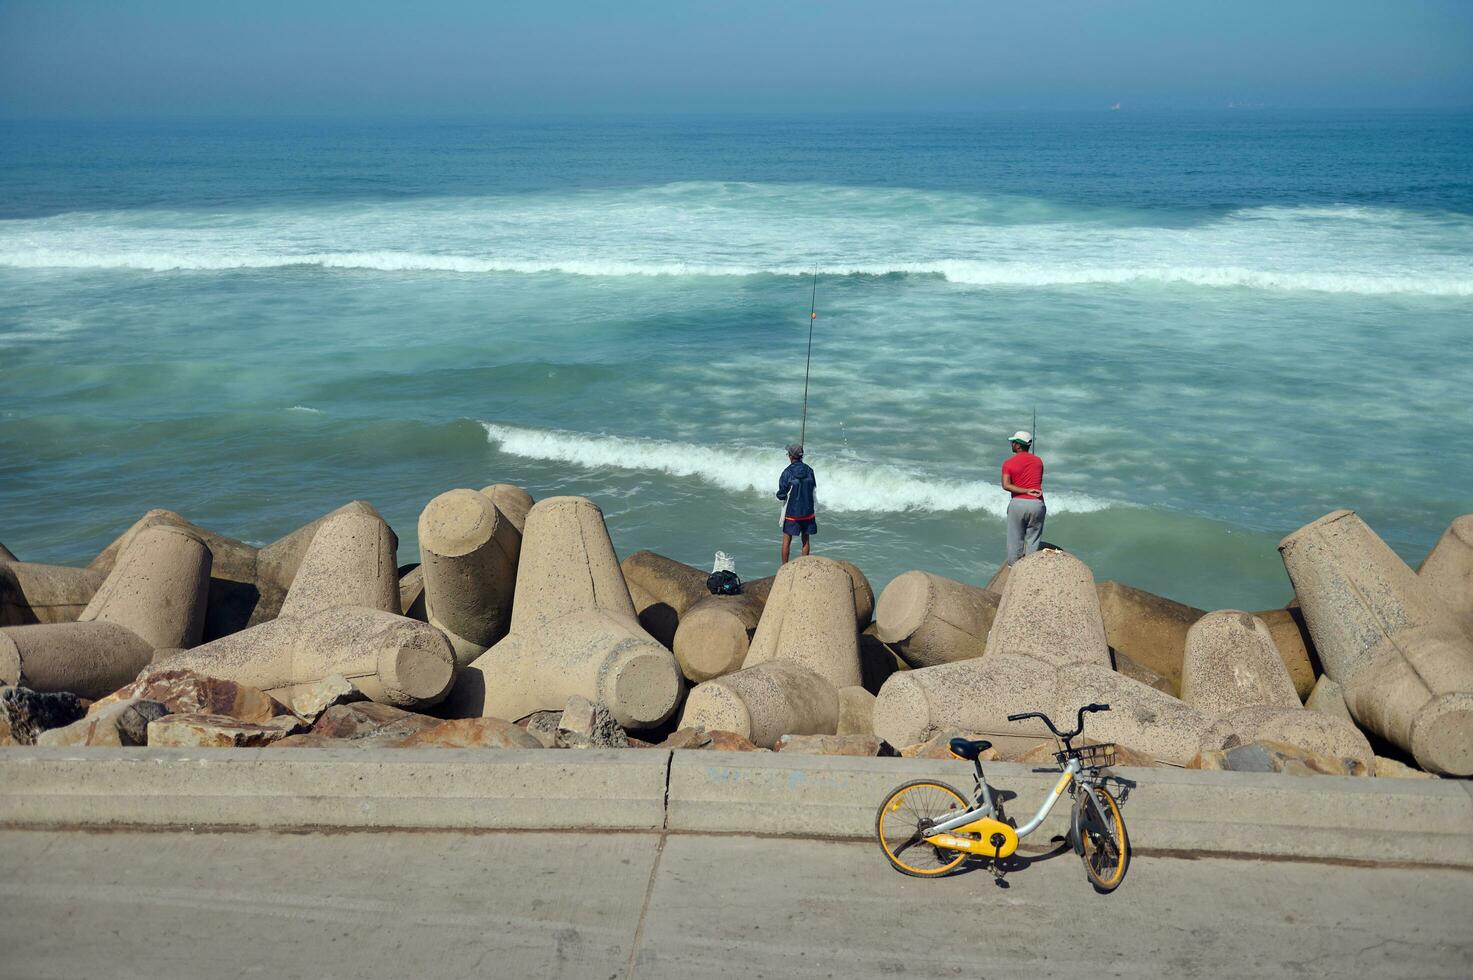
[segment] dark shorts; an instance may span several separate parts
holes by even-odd
[[[816,519],[796,520],[786,517],[783,523],[783,533],[791,536],[810,535],[816,535],[818,531]]]

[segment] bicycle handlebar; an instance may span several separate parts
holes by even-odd
[[[1007,716],[1008,720],[1014,722],[1020,721],[1030,718],[1039,718],[1056,737],[1066,742],[1080,735],[1084,728],[1084,714],[1110,710],[1110,704],[1092,703],[1080,707],[1078,711],[1077,726],[1074,731],[1067,733],[1060,732],[1048,716],[1041,712],[1026,712]]]

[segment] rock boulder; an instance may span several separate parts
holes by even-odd
[[[543,748],[542,743],[516,724],[493,718],[480,717],[476,718],[448,720],[388,743],[396,747],[413,748],[460,748],[515,749]]]
[[[301,727],[300,721],[289,715],[275,717],[258,724],[221,715],[201,714],[164,715],[148,724],[147,741],[150,747],[213,748],[237,748],[265,746],[291,735]]]
[[[33,745],[40,733],[70,725],[85,715],[85,703],[74,694],[63,692],[38,692],[25,687],[3,686],[0,690],[0,745]]]
[[[1189,762],[1189,768],[1268,773],[1275,772],[1293,775],[1313,775],[1370,776],[1370,771],[1361,760],[1318,755],[1290,744],[1271,741],[1257,741],[1223,750],[1205,751]]]
[[[89,714],[95,714],[117,702],[136,699],[161,703],[172,713],[221,715],[252,723],[264,723],[276,716],[287,713],[285,707],[258,689],[186,670],[165,668],[148,670],[136,680],[92,705]]]
[[[53,747],[86,746],[109,746],[114,747],[147,745],[148,724],[168,714],[168,709],[158,702],[135,699],[111,703],[97,713],[86,716],[67,726],[42,732],[35,741],[38,746]]]

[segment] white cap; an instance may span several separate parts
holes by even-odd
[[[1009,442],[1016,442],[1031,445],[1032,439],[1031,433],[1023,430],[1019,430],[1009,437]]]

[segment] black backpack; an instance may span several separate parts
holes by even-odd
[[[724,595],[728,596],[742,594],[742,581],[734,571],[726,570],[714,571],[707,579],[707,588],[712,595]]]

